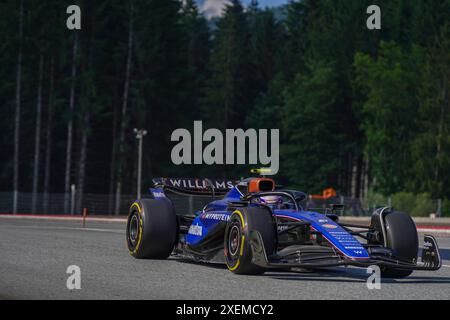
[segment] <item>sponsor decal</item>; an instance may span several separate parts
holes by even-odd
[[[202,226],[201,226],[197,224],[195,225],[191,225],[188,232],[189,234],[197,236],[202,236]]]
[[[201,218],[207,220],[228,221],[230,217],[230,215],[217,213],[216,213],[204,213]]]
[[[154,197],[157,198],[164,198],[165,196],[166,195],[162,192],[153,192]]]
[[[286,226],[278,226],[277,228],[278,232],[281,232],[288,229],[290,227]]]
[[[233,188],[236,182],[232,180],[213,180],[197,179],[175,178],[164,178],[162,179],[157,179],[153,181],[155,181],[171,187],[183,189],[200,190],[208,191],[213,187],[217,190],[226,191]]]
[[[324,224],[322,225],[324,228],[331,229],[336,229],[337,227],[336,225],[330,224]]]

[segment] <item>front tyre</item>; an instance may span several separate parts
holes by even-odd
[[[172,204],[168,201],[164,199],[145,199],[134,202],[130,208],[129,215],[127,221],[126,238],[129,251],[132,256],[139,259],[165,259],[170,255],[175,245],[177,233],[177,224],[176,215]]]
[[[387,247],[391,249],[395,257],[410,263],[416,263],[418,252],[418,236],[415,224],[409,214],[394,211],[385,215],[386,237]],[[386,267],[380,269],[383,277],[392,278],[401,278],[409,276],[414,270],[409,270]]]
[[[250,231],[258,231],[261,235],[263,239],[266,252],[268,256],[272,254],[275,246],[275,241],[276,233],[271,212],[268,208],[260,207],[244,207],[234,211],[231,216],[225,232],[224,244],[225,258],[228,269],[235,274],[243,274],[254,275],[264,273],[265,269],[251,263],[252,257],[252,253],[250,245]]]

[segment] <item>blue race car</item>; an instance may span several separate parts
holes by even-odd
[[[224,262],[231,272],[238,274],[261,274],[270,269],[288,269],[293,267],[311,269],[349,265],[358,267],[379,266],[384,277],[406,277],[416,270],[438,270],[442,264],[437,243],[433,236],[425,234],[421,262],[418,262],[418,236],[415,224],[408,214],[395,211],[387,206],[373,211],[370,226],[363,226],[340,223],[337,212],[343,210],[343,205],[332,205],[320,214],[319,209],[307,208],[308,195],[300,191],[278,189],[271,178],[250,178],[239,181],[225,180],[160,178],[153,180],[155,186],[149,190],[153,198],[138,200],[131,205],[127,222],[126,238],[129,252],[134,258],[163,259],[172,255],[192,258],[196,261]],[[172,195],[213,197],[201,210],[192,213],[188,208],[175,208]],[[192,211],[192,196],[190,206]]]

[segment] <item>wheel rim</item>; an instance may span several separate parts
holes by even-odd
[[[232,256],[234,256],[237,254],[239,247],[241,238],[240,235],[240,230],[238,226],[237,225],[233,225],[231,229],[229,234],[228,245],[229,251]]]
[[[129,225],[129,236],[130,242],[134,245],[136,242],[138,234],[138,219],[136,215],[137,214],[134,214],[131,219]]]

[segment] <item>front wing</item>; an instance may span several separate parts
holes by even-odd
[[[418,263],[409,263],[387,256],[380,254],[371,254],[370,259],[350,259],[338,254],[326,254],[318,255],[306,258],[302,258],[300,251],[296,259],[292,254],[288,257],[284,257],[279,255],[267,256],[262,237],[258,231],[252,231],[250,237],[250,244],[252,252],[252,263],[264,268],[271,269],[290,268],[294,267],[305,268],[319,268],[341,266],[345,266],[368,267],[374,265],[406,270],[421,270],[434,271],[440,269],[442,262],[438,246],[436,240],[432,235],[424,235],[424,247],[422,253],[422,261]]]

